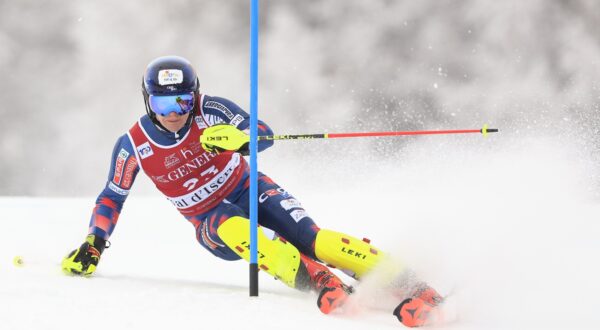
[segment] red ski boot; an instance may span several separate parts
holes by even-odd
[[[309,276],[312,289],[319,293],[317,304],[320,310],[325,314],[329,314],[334,310],[342,306],[352,292],[352,287],[346,285],[327,267],[306,256],[301,254],[301,260]]]
[[[394,309],[393,313],[401,323],[408,327],[419,327],[430,323],[435,319],[439,319],[440,315],[434,317],[433,313],[437,313],[436,307],[443,302],[443,297],[437,293],[434,289],[425,284],[423,284],[408,298],[403,301]]]

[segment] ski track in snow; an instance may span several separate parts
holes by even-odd
[[[356,157],[349,157],[344,164],[338,159],[326,159],[328,167],[294,172],[266,152],[261,168],[298,198],[321,227],[335,229],[360,237],[369,237],[374,244],[400,258],[443,294],[453,293],[448,300],[458,318],[453,323],[431,327],[440,329],[595,329],[600,322],[597,311],[600,271],[598,264],[600,205],[590,182],[590,162],[568,143],[550,138],[510,140],[499,135],[486,140],[463,137],[424,138],[408,146],[400,159],[368,162],[368,169],[357,171]],[[0,246],[0,328],[5,329],[166,329],[396,329],[404,327],[389,312],[365,310],[356,315],[322,315],[317,309],[314,295],[297,292],[261,273],[260,298],[249,298],[247,286],[248,265],[244,262],[226,262],[212,256],[195,241],[193,228],[162,198],[137,195],[134,188],[111,240],[112,246],[105,251],[95,278],[64,277],[59,268],[60,259],[83,241],[95,198],[0,198],[0,215],[3,235]],[[18,254],[24,257],[23,267],[12,266],[12,258]]]

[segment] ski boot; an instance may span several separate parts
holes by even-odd
[[[393,313],[401,323],[408,327],[419,327],[430,323],[435,320],[440,318],[439,311],[435,308],[443,302],[444,298],[440,295],[432,288],[425,284],[421,284],[410,297],[404,300],[394,309]]]
[[[313,290],[319,293],[317,304],[322,313],[327,314],[340,307],[345,303],[348,297],[352,292],[352,287],[345,284],[326,266],[304,255],[301,255],[301,259],[310,280],[310,285]]]

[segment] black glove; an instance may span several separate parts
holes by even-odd
[[[65,257],[62,262],[62,269],[65,274],[72,275],[78,275],[89,276],[93,274],[96,269],[102,253],[107,246],[107,241],[97,236],[91,234],[86,237],[86,240],[78,249],[74,250]]]

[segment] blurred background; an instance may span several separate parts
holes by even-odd
[[[572,140],[573,156],[587,160],[586,182],[598,185],[600,135],[600,2],[592,0],[505,0],[439,0],[417,1],[391,0],[360,0],[262,1],[261,8],[259,115],[279,134],[361,131],[480,128],[485,122],[502,130],[494,139],[550,137]],[[48,196],[95,195],[104,187],[113,144],[145,112],[140,90],[141,78],[147,63],[157,56],[175,54],[188,58],[197,69],[203,93],[229,98],[247,110],[249,102],[249,1],[239,0],[102,1],[0,0],[0,149],[1,159],[0,195]],[[346,177],[356,170],[356,162],[371,168],[381,160],[401,161],[404,149],[419,138],[383,138],[339,141],[282,142],[275,150],[260,155],[263,167],[284,174],[323,169],[325,164],[355,162],[328,172],[330,176]],[[309,181],[318,179],[301,172],[298,177]],[[153,190],[141,183],[140,194]],[[454,140],[439,147],[451,149]]]

